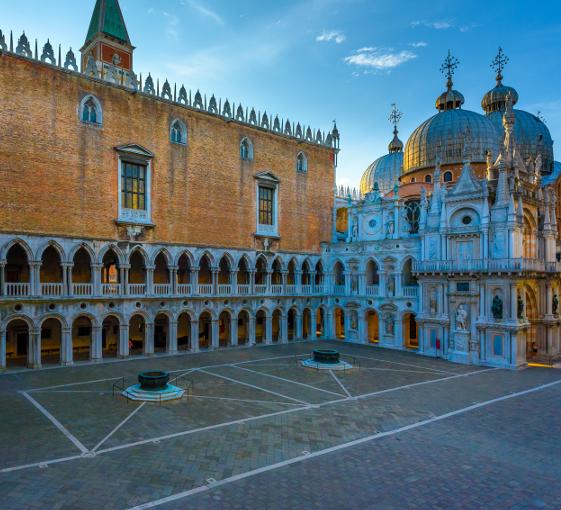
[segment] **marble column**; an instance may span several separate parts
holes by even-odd
[[[5,297],[6,293],[5,280],[6,280],[5,275],[5,268],[6,262],[4,261],[0,261],[0,295]]]
[[[265,322],[264,343],[268,345],[272,344],[272,315],[266,315],[265,320]]]
[[[0,329],[0,370],[5,369],[6,367],[6,345],[7,339],[6,337],[7,333],[5,329]]]
[[[310,332],[309,339],[312,340],[317,340],[317,310],[312,309],[310,315],[310,322],[309,326]]]
[[[144,355],[150,355],[154,354],[154,343],[155,345],[154,336],[154,329],[155,331],[154,323],[151,322],[149,323],[145,321],[144,328],[145,329],[144,334]]]
[[[178,350],[177,327],[177,321],[169,320],[168,329],[168,334],[169,338],[167,344],[167,352],[170,354],[177,354]]]
[[[212,319],[211,324],[211,335],[212,339],[211,344],[213,349],[215,349],[219,348],[219,320],[217,319]]]
[[[73,355],[72,332],[72,328],[66,327],[61,329],[61,361],[62,365],[67,366],[73,365]]]
[[[298,310],[295,314],[295,327],[294,336],[295,336],[294,340],[302,340],[303,338],[303,314],[299,311]]]
[[[91,330],[91,341],[90,356],[90,360],[94,362],[100,362],[103,357],[102,334],[102,327],[98,325],[92,325]]]
[[[283,312],[281,316],[280,327],[280,342],[283,343],[288,343],[288,318],[287,314]]]
[[[127,358],[129,355],[129,323],[125,324],[120,324],[119,331],[120,335],[119,336],[119,350],[118,354],[120,358]]]
[[[199,321],[197,320],[191,320],[191,328],[190,335],[191,351],[194,352],[199,352]]]
[[[238,345],[238,323],[237,318],[233,315],[232,315],[230,323],[230,343],[233,347]]]
[[[147,296],[153,296],[154,294],[154,276],[155,266],[146,266],[146,291],[145,291]]]
[[[41,330],[40,329],[36,330],[30,330],[29,333],[28,358],[28,368],[36,369],[41,367]]]
[[[169,273],[170,291],[171,295],[175,296],[178,294],[177,291],[177,277],[178,267],[176,266],[170,266],[168,269]]]
[[[104,264],[96,263],[91,265],[93,285],[93,296],[96,297],[102,296],[101,273],[102,268]]]
[[[256,318],[252,316],[249,317],[248,326],[248,344],[251,345],[255,345],[256,343]]]

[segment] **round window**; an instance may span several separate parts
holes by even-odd
[[[462,223],[465,225],[470,225],[472,222],[472,217],[467,215],[462,218]]]
[[[372,228],[375,228],[377,224],[376,220],[375,219],[371,219],[369,222],[369,226]]]

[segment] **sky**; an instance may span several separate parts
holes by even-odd
[[[554,140],[561,140],[561,2],[554,0],[530,1],[464,0],[458,3],[447,0],[153,0],[119,0],[135,51],[135,71],[206,93],[267,112],[327,131],[335,118],[342,137],[337,178],[339,184],[357,186],[367,165],[385,153],[393,132],[388,117],[394,102],[403,114],[399,129],[403,143],[418,125],[435,113],[434,101],[445,88],[445,79],[439,70],[448,50],[461,61],[454,78],[454,87],[466,97],[465,109],[481,112],[481,97],[496,83],[490,64],[501,45],[510,60],[504,72],[504,83],[516,88],[520,96],[517,107],[543,116]],[[37,38],[41,47],[48,38],[53,43],[78,50],[84,42],[95,0],[26,0],[3,0],[0,28],[6,35],[13,29],[16,39],[24,29],[30,40]]]

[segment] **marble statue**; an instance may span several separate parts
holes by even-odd
[[[552,310],[554,315],[557,315],[558,311],[559,303],[558,295],[556,294],[554,294],[552,300]]]
[[[501,298],[499,295],[495,295],[493,299],[492,306],[492,313],[494,318],[497,319],[502,319],[503,317],[503,303]]]
[[[456,326],[458,330],[462,331],[466,331],[467,329],[467,323],[468,313],[465,309],[463,305],[459,305],[456,312]]]

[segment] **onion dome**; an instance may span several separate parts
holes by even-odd
[[[395,185],[399,183],[399,178],[402,172],[403,158],[403,142],[399,139],[397,126],[403,114],[397,108],[395,104],[392,104],[392,110],[388,120],[394,125],[393,133],[394,137],[388,146],[389,153],[375,160],[366,170],[361,178],[360,187],[361,193],[364,195],[376,188],[384,195],[392,191]]]
[[[464,96],[459,92],[453,89],[453,85],[452,76],[459,63],[459,61],[451,55],[450,51],[448,51],[448,55],[445,60],[440,70],[447,76],[447,90],[438,97],[435,104],[438,111],[444,111],[461,108],[465,101]]]
[[[514,139],[517,150],[525,162],[541,153],[542,163],[541,171],[546,174],[552,172],[554,163],[553,141],[549,130],[541,118],[528,112],[516,109],[511,111],[513,116],[511,121],[514,125]],[[518,101],[519,97],[518,92],[513,88],[502,84],[504,68],[509,60],[500,47],[498,53],[490,66],[496,71],[497,86],[484,95],[482,102],[483,109],[497,130],[500,144],[504,139],[503,115],[507,110],[507,100],[514,106]]]

